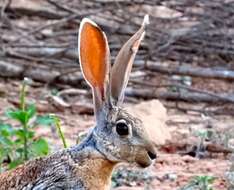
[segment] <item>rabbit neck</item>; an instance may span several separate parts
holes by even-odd
[[[70,149],[70,154],[76,165],[75,170],[76,175],[84,182],[84,186],[88,189],[97,190],[103,189],[104,190],[110,189],[111,177],[113,171],[117,163],[108,160],[96,147],[96,141],[91,132],[86,138],[79,146],[76,146]]]
[[[101,190],[99,189],[105,190],[109,190],[111,185],[111,178],[112,172],[115,166],[115,164],[114,163],[104,159],[100,158],[89,158],[83,161],[82,164],[78,164],[75,170],[76,175],[80,177],[83,182],[85,187],[85,189],[96,190]]]

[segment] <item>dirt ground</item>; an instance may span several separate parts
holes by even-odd
[[[217,190],[227,189],[228,184],[225,178],[225,172],[229,169],[231,164],[229,160],[230,155],[225,155],[222,153],[209,154],[200,159],[189,155],[190,154],[180,154],[186,150],[184,149],[173,151],[163,148],[159,146],[158,157],[154,165],[149,168],[142,170],[133,166],[123,167],[120,166],[119,170],[113,174],[114,188],[112,189],[125,190],[129,189],[136,190],[150,189],[161,190],[176,190],[185,185],[195,176],[200,175],[210,175],[216,177],[214,185],[214,189]],[[77,114],[76,109],[72,109],[54,105],[48,96],[53,90],[53,88],[48,88],[44,85],[39,83],[33,83],[33,86],[30,86],[28,92],[28,100],[36,103],[39,113],[55,113],[60,117],[62,124],[62,129],[64,132],[69,145],[74,145],[78,137],[78,135],[85,131],[94,124],[94,119],[92,115],[82,114]],[[185,113],[177,110],[167,109],[168,114],[167,125],[168,129],[173,135],[172,141],[177,143],[186,139],[194,138],[193,131],[204,129],[208,127],[214,129],[219,132],[221,131],[228,130],[231,126],[233,127],[234,119],[230,116],[209,116],[198,113]],[[6,80],[0,79],[0,115],[1,120],[5,121],[4,112],[7,108],[17,105],[19,92],[20,82],[13,80]],[[58,138],[55,130],[47,127],[38,128],[38,134],[46,137],[50,143],[54,150],[62,147],[62,144]],[[87,102],[91,105],[91,100],[80,96],[74,98],[76,101]],[[85,107],[86,111],[90,109]],[[219,142],[219,140],[213,140]]]

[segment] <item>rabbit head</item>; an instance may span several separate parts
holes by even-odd
[[[110,68],[110,51],[105,33],[92,21],[86,18],[82,20],[79,31],[79,38],[78,42],[79,58],[83,75],[89,85],[91,86],[93,95],[96,120],[96,125],[92,132],[92,134],[95,139],[95,148],[99,151],[109,160],[115,162],[129,162],[136,163],[143,167],[149,166],[156,157],[154,147],[141,121],[137,118],[124,111],[121,106],[123,101],[125,88],[126,88],[132,66],[134,59],[145,33],[145,27],[148,22],[148,15],[146,15],[141,27],[123,46],[119,52],[111,69]]]

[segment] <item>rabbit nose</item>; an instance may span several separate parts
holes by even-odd
[[[148,155],[152,161],[153,160],[157,158],[157,157],[156,153],[149,151],[147,151]]]

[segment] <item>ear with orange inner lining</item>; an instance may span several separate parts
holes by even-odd
[[[102,108],[106,98],[106,90],[108,82],[109,72],[109,65],[110,53],[108,43],[105,35],[99,27],[92,21],[86,18],[81,21],[79,32],[78,48],[79,54],[79,59],[84,77],[89,85],[92,87],[95,109],[96,117]]]

